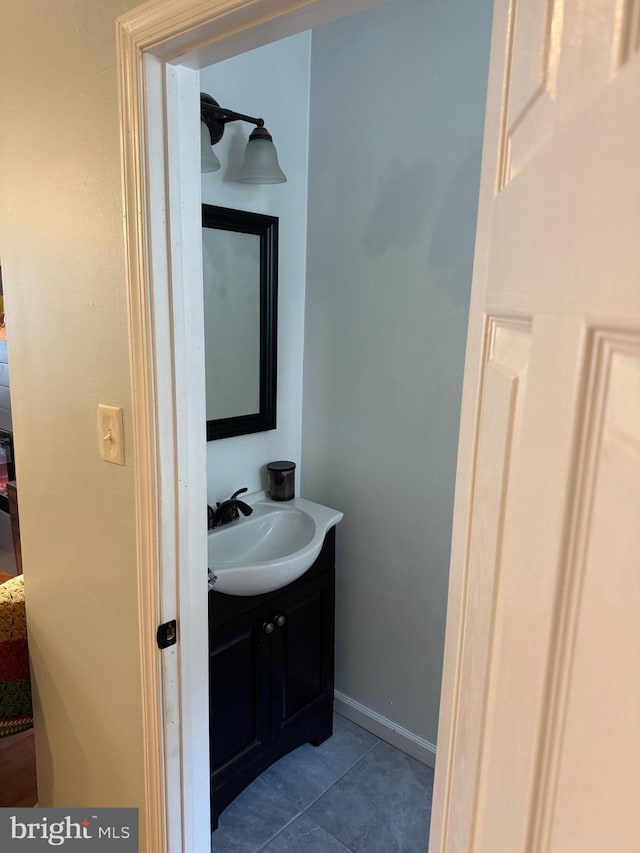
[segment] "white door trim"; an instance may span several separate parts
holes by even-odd
[[[132,399],[132,449],[136,498],[137,576],[143,721],[145,791],[144,834],[147,853],[200,853],[210,846],[208,739],[208,704],[194,702],[194,693],[208,682],[206,552],[203,521],[206,498],[206,478],[200,224],[199,211],[182,204],[182,198],[200,195],[198,129],[180,118],[198,113],[198,68],[286,36],[380,4],[385,0],[153,0],[116,20],[121,129]],[[159,622],[178,618],[178,644],[160,653],[155,632]]]

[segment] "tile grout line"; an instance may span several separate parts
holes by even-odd
[[[310,808],[351,772],[372,752],[383,742],[379,737],[377,743],[373,744],[354,764],[320,795],[303,810],[302,814],[306,813]],[[325,832],[333,838],[340,844],[352,853],[354,853],[353,849],[316,821],[313,821]]]
[[[255,853],[260,853],[269,844],[274,840],[299,817],[305,812],[299,811],[283,826],[275,833],[267,839],[267,841],[255,850]]]
[[[311,807],[363,761],[379,744],[383,742],[379,737],[376,743],[371,746],[356,762],[343,773],[327,788],[306,806],[295,815],[280,829],[275,833],[262,845],[255,850],[255,853],[259,853],[276,838],[296,820],[307,812]],[[320,828],[353,853],[347,845],[318,824]]]
[[[305,813],[320,799],[326,794],[347,775],[353,770],[379,745],[382,741],[379,739],[377,743],[372,746],[349,768],[343,773],[328,787],[302,810],[301,814]]]

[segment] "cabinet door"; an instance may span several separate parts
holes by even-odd
[[[274,683],[272,723],[274,739],[290,734],[294,736],[297,729],[308,724],[310,716],[328,720],[329,727],[325,737],[330,734],[331,711],[333,699],[334,663],[334,605],[335,593],[333,572],[328,572],[278,598],[274,617],[276,627],[273,637],[273,667]],[[320,741],[323,735],[320,731],[316,736]],[[279,618],[284,624],[277,625]]]
[[[264,631],[261,611],[252,611],[212,631],[210,658],[210,750],[212,786],[215,787],[232,776],[258,756],[261,750],[270,740],[270,664],[271,637]]]

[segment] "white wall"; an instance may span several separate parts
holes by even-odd
[[[267,487],[263,469],[268,462],[287,458],[300,464],[301,448],[302,383],[306,249],[307,175],[310,49],[311,35],[305,32],[206,68],[200,71],[201,90],[215,98],[221,105],[249,115],[263,117],[277,147],[280,165],[289,178],[286,184],[256,186],[237,183],[233,179],[241,164],[245,143],[254,126],[241,122],[227,125],[223,138],[214,149],[223,166],[220,171],[202,176],[202,200],[206,203],[279,216],[279,279],[277,430],[207,442],[209,504],[226,497],[239,487],[246,486],[251,491]],[[227,369],[233,366],[233,353],[229,353]]]
[[[464,350],[473,254],[492,4],[489,0],[402,0],[312,32],[308,240],[303,427],[303,495],[344,510],[345,518],[338,530],[337,631],[336,687],[340,692],[434,744],[436,740],[446,604],[452,508]]]

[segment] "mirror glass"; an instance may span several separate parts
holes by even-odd
[[[278,221],[275,217],[203,204],[203,271],[205,339],[207,440],[275,428],[276,384],[277,295],[277,255]]]
[[[257,235],[228,232],[210,228],[203,228],[204,295],[207,360],[206,385],[207,421],[254,413],[259,409],[259,372],[256,368],[260,357],[260,239]],[[216,370],[216,366],[225,364],[225,358],[233,358],[232,364],[225,369]]]

